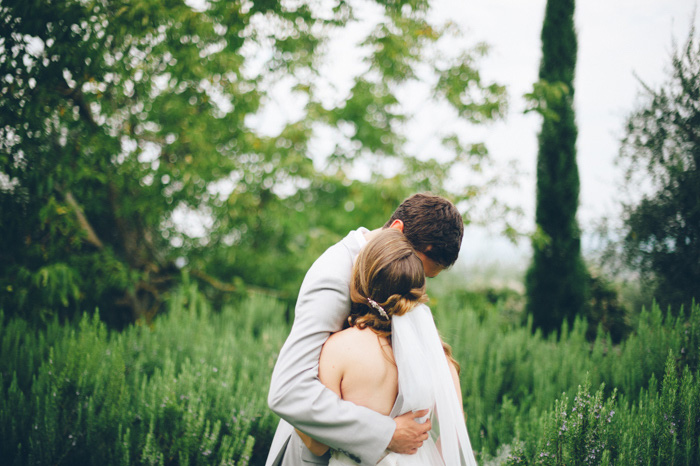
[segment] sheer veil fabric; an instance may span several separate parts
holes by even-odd
[[[402,316],[392,316],[392,344],[399,377],[399,386],[398,395],[390,415],[394,417],[410,411],[429,409],[432,426],[430,437],[414,455],[403,455],[391,452],[380,461],[377,466],[476,466],[463,415],[463,408],[459,402],[443,348],[430,309],[425,305],[421,304]],[[357,466],[354,461],[339,451],[333,451],[329,466]]]
[[[396,465],[418,465],[476,466],[475,460],[463,416],[463,408],[459,402],[440,338],[430,310],[426,305],[421,304],[402,316],[392,316],[392,344],[399,377],[399,393],[392,412],[392,416],[423,409],[430,409],[432,426],[430,442],[426,442],[416,455],[399,455]]]

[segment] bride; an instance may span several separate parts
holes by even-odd
[[[392,229],[382,231],[362,249],[353,268],[351,287],[352,309],[345,329],[332,335],[323,346],[319,363],[319,377],[322,383],[344,399],[393,417],[412,411],[428,410],[420,422],[430,418],[432,425],[430,435],[414,455],[403,455],[388,451],[377,466],[447,466],[476,465],[466,429],[456,362],[446,355],[429,309],[426,305],[425,278],[422,263],[402,233]],[[328,450],[327,446],[298,431],[310,451],[319,456]],[[355,461],[340,451],[333,451],[329,466],[357,465]]]

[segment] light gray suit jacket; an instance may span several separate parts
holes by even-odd
[[[295,309],[295,319],[290,333],[281,351],[273,372],[268,399],[270,409],[282,418],[272,443],[266,466],[302,466],[310,463],[327,464],[329,456],[317,457],[308,450],[294,431],[294,427],[336,450],[340,450],[364,466],[374,466],[381,458],[393,435],[396,424],[391,418],[341,399],[318,380],[318,367],[321,348],[331,333],[341,330],[350,310],[349,290],[352,266],[364,240],[357,237],[367,229],[361,229],[349,233],[343,240],[328,249],[309,269],[302,284]]]

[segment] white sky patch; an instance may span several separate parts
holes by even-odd
[[[201,80],[200,85],[212,102],[216,105],[217,111],[216,115],[220,118],[231,112],[234,108],[232,101],[222,92],[220,87],[212,84],[207,80]]]
[[[0,191],[13,192],[15,188],[19,185],[19,180],[15,177],[11,178],[6,173],[0,172]]]
[[[382,16],[382,9],[379,5],[367,2],[357,2],[354,6],[354,15],[356,19],[343,28],[337,28],[331,32],[327,46],[325,57],[318,73],[323,78],[317,81],[318,91],[317,97],[326,108],[333,108],[346,99],[349,95],[355,78],[368,70],[369,66],[365,61],[370,56],[370,50],[365,47],[360,47],[360,42],[370,34],[377,26]]]
[[[147,141],[142,144],[142,150],[139,152],[138,157],[139,162],[144,163],[152,163],[158,160],[161,154],[162,149],[160,145],[152,142]]]
[[[196,11],[204,11],[208,9],[209,7],[209,2],[206,0],[184,0],[184,3]]]
[[[207,212],[201,209],[197,210],[191,208],[183,204],[179,204],[172,213],[172,220],[178,231],[183,234],[191,238],[204,238],[212,227],[214,223],[211,212]]]
[[[241,174],[236,172],[231,172],[229,176],[207,185],[207,190],[210,194],[218,196],[220,200],[224,201],[224,200],[228,199],[238,183],[242,178]]]
[[[283,78],[269,91],[264,101],[262,108],[258,113],[246,116],[245,121],[246,126],[258,134],[266,136],[274,136],[279,135],[286,125],[293,121],[297,121],[303,117],[304,113],[304,107],[308,101],[305,95],[299,92],[292,92],[292,87],[296,85],[296,81],[291,78]]]
[[[309,179],[298,177],[293,177],[284,180],[284,181],[275,183],[271,188],[271,191],[276,195],[282,198],[285,198],[291,196],[297,192],[302,189],[307,189],[311,183]]]

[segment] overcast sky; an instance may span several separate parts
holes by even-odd
[[[683,44],[692,23],[700,30],[700,20],[695,14],[696,0],[581,0],[577,2],[575,16],[579,48],[575,86],[576,96],[575,101],[579,134],[577,146],[581,186],[579,221],[584,229],[603,215],[614,215],[618,207],[620,174],[613,165],[618,149],[625,118],[635,107],[641,87],[635,76],[655,88],[666,80],[673,40]],[[540,125],[540,118],[533,114],[523,115],[524,102],[522,97],[537,79],[540,56],[540,36],[546,0],[440,0],[444,7],[436,8],[436,14],[449,15],[468,31],[470,39],[481,40],[491,45],[492,49],[479,68],[481,73],[507,85],[511,106],[507,120],[483,129],[482,134],[492,155],[499,161],[516,160],[523,174],[519,188],[501,193],[505,200],[520,204],[526,211],[529,222],[533,222],[535,197],[536,136]],[[491,247],[479,247],[479,251],[494,251]],[[468,246],[470,254],[474,254],[474,246]]]
[[[695,6],[695,0],[586,0],[577,2],[576,18],[579,46],[576,81],[576,107],[579,130],[578,157],[582,185],[580,219],[584,221],[597,217],[614,206],[618,175],[612,164],[617,152],[625,117],[634,109],[640,87],[635,75],[654,87],[666,79],[673,37],[682,43],[687,36]],[[476,38],[491,44],[492,50],[480,68],[482,73],[506,84],[511,98],[510,116],[503,122],[488,128],[484,132],[491,152],[497,159],[517,159],[530,180],[524,180],[521,195],[527,209],[534,209],[534,173],[536,154],[536,137],[541,120],[535,115],[522,115],[524,104],[522,96],[537,78],[540,55],[540,34],[546,0],[454,0],[444,2],[452,7],[445,9]],[[695,18],[696,27],[700,26],[700,21]]]

